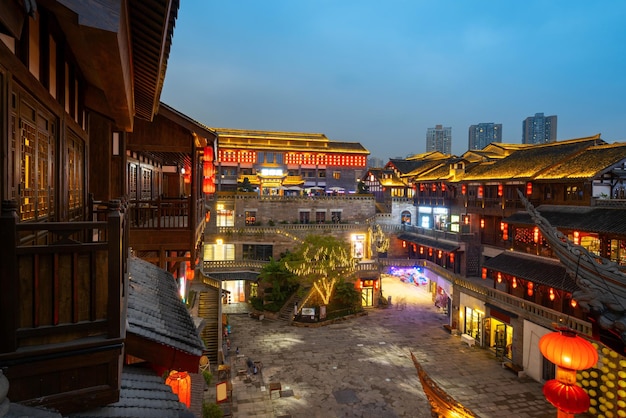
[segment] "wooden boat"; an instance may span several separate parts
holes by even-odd
[[[594,315],[600,327],[616,333],[621,337],[622,341],[626,343],[626,274],[617,263],[591,253],[585,248],[570,241],[566,236],[551,225],[524,196],[521,191],[517,191],[527,210],[555,254],[579,287],[579,291],[574,292],[573,297],[583,308],[587,309]]]

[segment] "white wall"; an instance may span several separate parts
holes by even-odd
[[[544,335],[554,331],[526,320],[524,320],[523,328],[523,365],[525,373],[534,380],[541,382],[543,356],[539,349],[539,339]]]

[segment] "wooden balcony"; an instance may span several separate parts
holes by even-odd
[[[3,201],[0,222],[3,237],[0,254],[0,302],[3,314],[0,318],[0,365],[10,382],[9,400],[27,405],[51,407],[65,413],[103,405],[117,401],[119,394],[125,318],[125,268],[124,215],[118,202],[110,202],[105,221],[54,223],[20,223],[16,214],[17,204],[13,201]]]

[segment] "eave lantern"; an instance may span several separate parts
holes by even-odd
[[[173,392],[178,396],[180,402],[185,404],[188,407],[190,407],[191,393],[191,378],[187,372],[180,372],[172,370],[167,378],[165,383],[171,387]]]
[[[557,417],[572,417],[576,414],[585,412],[589,409],[590,403],[589,397],[583,389],[576,385],[576,371],[589,369],[598,362],[598,353],[591,343],[577,335],[575,331],[567,328],[561,328],[556,332],[552,332],[545,335],[539,340],[539,348],[544,357],[556,365],[556,378],[546,382],[543,388],[543,392],[547,400],[557,408]]]

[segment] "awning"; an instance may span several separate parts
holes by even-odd
[[[429,247],[447,252],[451,252],[459,249],[460,247],[458,243],[451,241],[435,239],[418,234],[409,232],[405,232],[403,233],[399,233],[397,237],[402,240]]]
[[[574,280],[566,271],[564,267],[556,260],[542,260],[537,257],[530,256],[522,254],[509,252],[504,252],[497,256],[487,260],[483,263],[483,267],[535,283],[570,292],[573,292],[579,289]]]

